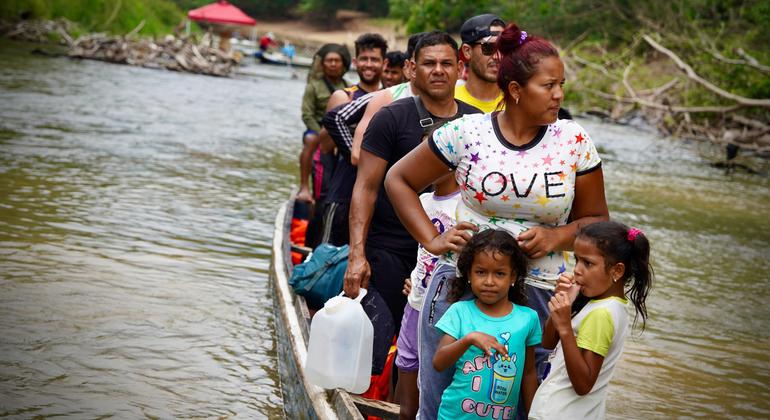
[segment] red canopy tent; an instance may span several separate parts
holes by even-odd
[[[232,5],[227,0],[218,0],[217,2],[192,10],[188,11],[188,18],[195,21],[202,22],[216,23],[228,25],[237,25],[252,26],[256,25],[256,20],[247,15],[237,7]]]
[[[195,21],[204,26],[210,26],[220,34],[220,48],[224,50],[229,49],[229,39],[234,26],[256,26],[256,20],[252,18],[235,6],[224,0],[217,0],[217,2],[195,9],[188,11],[188,19]]]

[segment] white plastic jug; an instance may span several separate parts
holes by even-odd
[[[352,393],[359,394],[365,392],[370,384],[373,343],[373,326],[360,303],[366,293],[366,289],[361,289],[358,297],[354,300],[340,294],[328,300],[312,319],[307,358],[304,369],[308,381],[325,389],[342,388]]]

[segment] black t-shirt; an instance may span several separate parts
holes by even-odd
[[[420,119],[413,97],[399,99],[384,107],[374,115],[364,135],[362,148],[367,151],[387,161],[387,170],[419,144],[423,136],[423,129],[420,124]],[[386,193],[383,182],[380,186],[366,243],[372,245],[405,255],[414,255],[417,249],[417,243],[404,227],[398,218]],[[458,114],[465,114],[482,113],[479,109],[460,101],[456,101],[458,105]]]

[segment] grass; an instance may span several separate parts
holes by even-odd
[[[159,35],[171,33],[175,27],[184,21],[185,15],[174,3],[168,0],[2,0],[0,4],[0,19],[16,21],[24,14],[30,18],[45,19],[65,18],[79,24],[86,32],[105,32],[113,34],[121,34],[128,33],[144,20],[144,25],[140,32],[143,35]]]

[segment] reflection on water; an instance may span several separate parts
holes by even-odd
[[[291,80],[285,68],[257,67],[260,77],[224,79],[126,67],[95,62],[28,56],[29,45],[0,43],[0,233],[0,416],[148,417],[281,417],[281,400],[273,338],[274,329],[267,275],[270,237],[275,211],[294,185],[299,144],[299,105],[304,79]],[[582,120],[601,149],[612,216],[643,229],[653,241],[657,286],[649,300],[650,320],[644,333],[631,338],[616,373],[608,404],[609,418],[724,417],[766,418],[770,416],[770,310],[767,291],[770,250],[770,180],[740,173],[729,177],[703,163],[694,147],[672,145],[638,129]]]
[[[296,124],[302,86],[278,71],[272,80],[254,79],[228,80],[81,61],[30,57],[6,48],[1,58],[11,64],[0,72],[1,117],[0,138],[0,259],[0,414],[149,417],[219,416],[276,417],[282,412],[274,348],[270,288],[266,285],[271,227],[275,209],[291,189],[299,129]],[[287,93],[277,104],[275,90]]]

